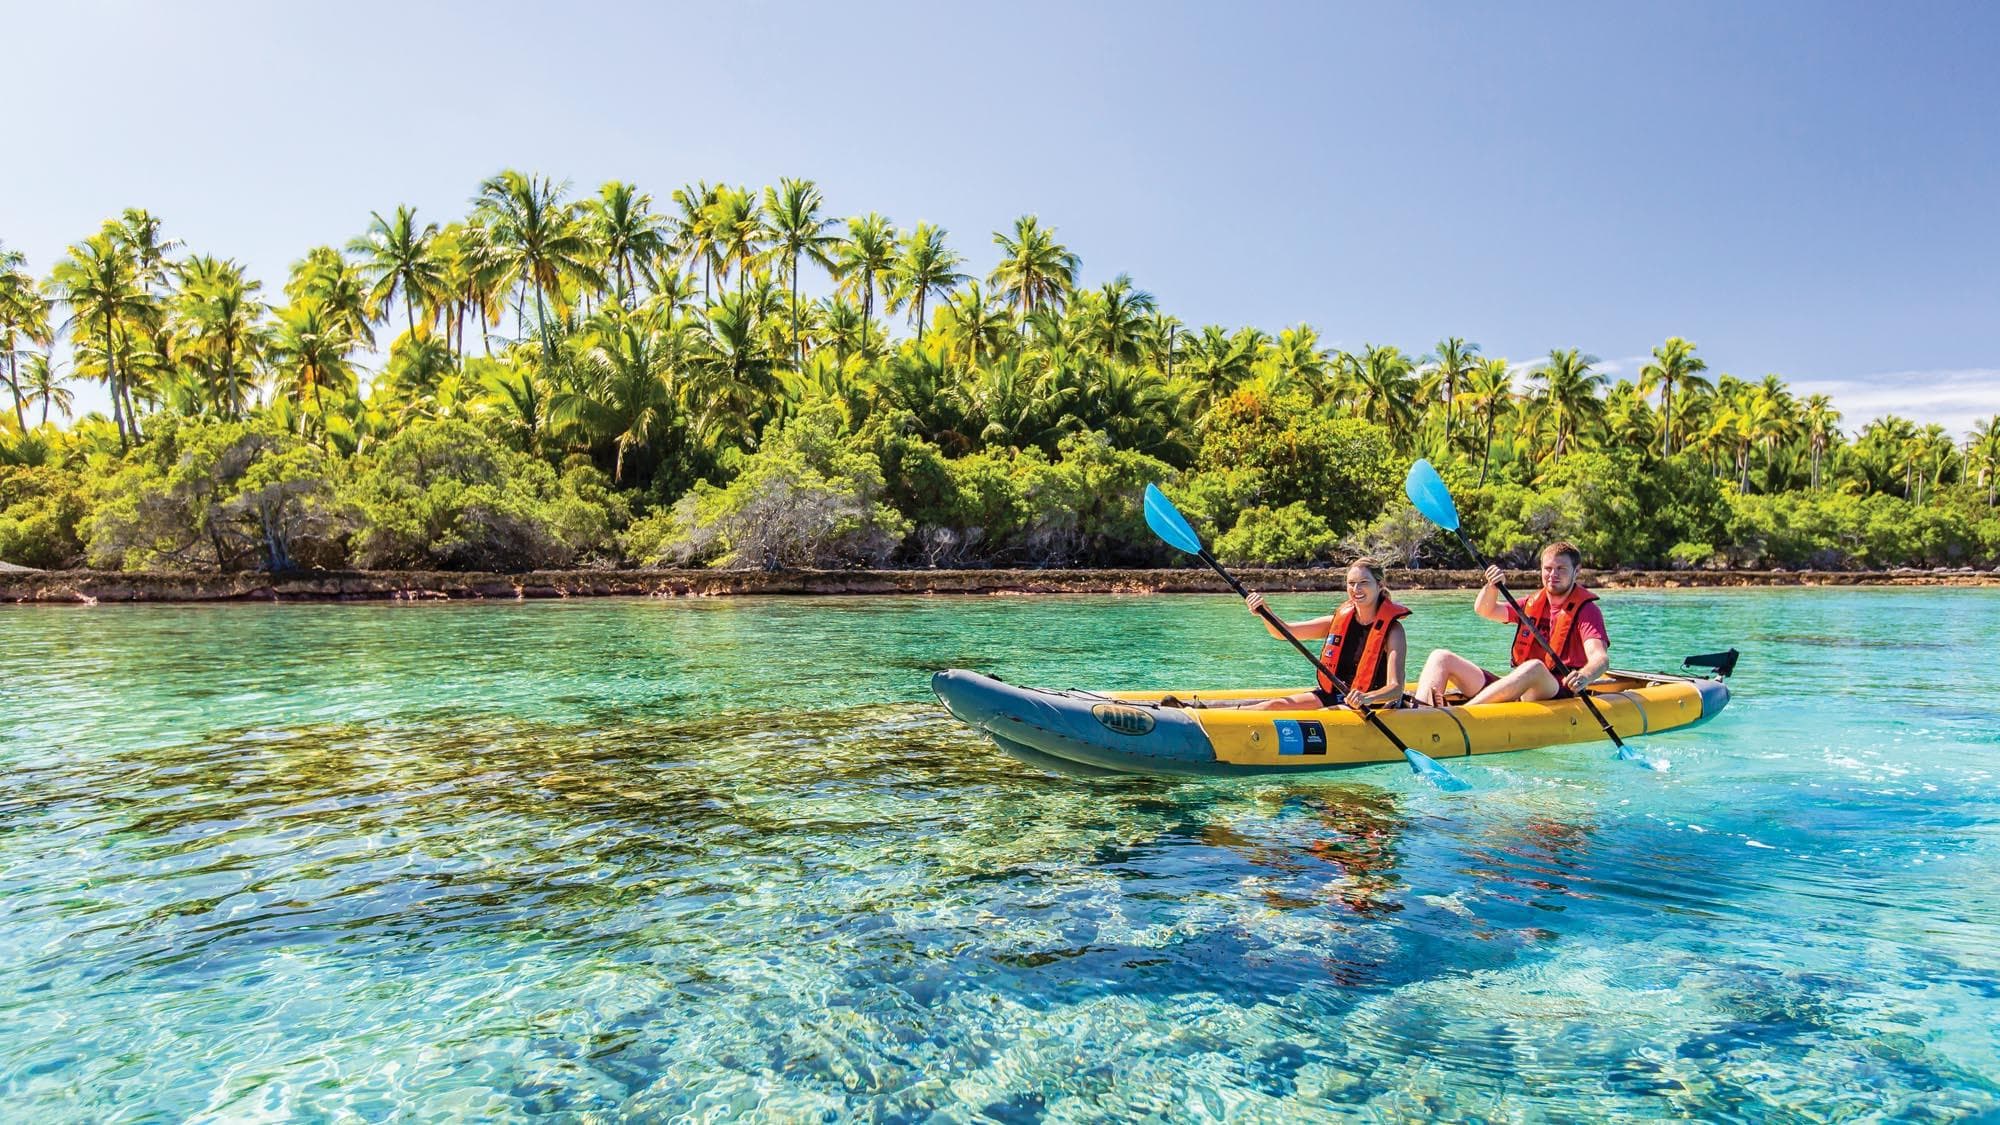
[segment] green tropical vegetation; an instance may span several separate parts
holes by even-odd
[[[2000,555],[2000,415],[1958,441],[1941,426],[1888,415],[1849,433],[1826,395],[1795,395],[1782,378],[1721,374],[1691,340],[1668,338],[1634,378],[1613,380],[1597,359],[1569,346],[1517,364],[1452,335],[1417,353],[1389,343],[1335,350],[1304,324],[1278,330],[1182,322],[1128,276],[1085,286],[1079,256],[1034,214],[991,236],[999,264],[981,278],[937,224],[828,214],[819,186],[799,178],[761,189],[693,182],[661,199],[619,181],[579,197],[567,183],[508,169],[478,185],[466,213],[437,222],[406,205],[375,213],[345,247],[308,247],[273,294],[234,260],[186,251],[148,211],[131,209],[76,242],[41,275],[0,244],[0,560],[29,566],[191,570],[624,566],[1148,566],[1175,561],[1144,529],[1137,497],[1158,479],[1224,558],[1237,563],[1310,563],[1359,549],[1417,566],[1452,554],[1397,493],[1408,460],[1429,456],[1459,495],[1468,528],[1491,555],[1521,561],[1550,536],[1574,538],[1596,566],[1988,566]],[[111,413],[72,417],[78,384],[99,385]]]

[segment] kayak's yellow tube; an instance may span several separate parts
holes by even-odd
[[[951,669],[933,675],[932,690],[954,716],[991,736],[1003,750],[1037,766],[1090,773],[1150,773],[1204,776],[1304,772],[1403,762],[1401,751],[1356,712],[1344,708],[1284,711],[1161,705],[1162,692],[1101,693],[1016,686],[975,672]],[[1602,740],[1605,736],[1580,699],[1378,711],[1381,718],[1408,745],[1437,760]],[[1686,677],[1616,672],[1592,687],[1593,700],[1624,739],[1690,727],[1720,712],[1730,695],[1723,683]],[[1173,692],[1180,702],[1216,703],[1286,697],[1296,688]]]
[[[1208,736],[1219,764],[1266,767],[1322,767],[1403,761],[1402,753],[1354,711],[1344,708],[1303,711],[1256,711],[1226,708],[1192,709],[1188,711]],[[1408,746],[1440,759],[1601,740],[1605,734],[1578,699],[1517,702],[1450,707],[1378,710],[1378,715]],[[1705,718],[1702,680],[1616,676],[1592,685],[1593,702],[1620,736],[1627,739],[1695,724]],[[1280,698],[1298,689],[1234,690],[1172,693],[1185,702]],[[1156,702],[1167,692],[1121,693],[1108,693],[1131,702]],[[1296,735],[1279,720],[1302,725]]]

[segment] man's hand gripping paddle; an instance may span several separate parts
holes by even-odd
[[[1433,466],[1425,459],[1419,459],[1412,466],[1406,478],[1405,492],[1413,505],[1431,522],[1453,534],[1462,548],[1482,572],[1488,567],[1487,561],[1472,545],[1461,530],[1456,506],[1447,487]],[[1576,694],[1616,747],[1616,758],[1633,761],[1657,770],[1665,770],[1665,762],[1646,758],[1628,747],[1598,709],[1587,688]],[[1551,647],[1503,583],[1497,589],[1539,646],[1550,656],[1558,679],[1566,678],[1573,671]]]

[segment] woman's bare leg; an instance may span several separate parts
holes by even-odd
[[[1444,697],[1447,692],[1455,690],[1468,696],[1480,691],[1485,683],[1485,674],[1475,663],[1447,650],[1440,649],[1432,652],[1427,659],[1419,678],[1415,695],[1419,703],[1440,707],[1445,705]]]

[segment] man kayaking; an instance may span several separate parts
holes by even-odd
[[[1377,707],[1399,707],[1403,694],[1407,639],[1401,620],[1411,612],[1388,598],[1382,565],[1366,555],[1353,561],[1346,575],[1347,601],[1335,613],[1287,626],[1301,640],[1325,638],[1319,660],[1355,689],[1345,700],[1323,673],[1314,690],[1242,706],[1257,710],[1316,710],[1345,704],[1358,710],[1362,702]],[[1254,592],[1245,599],[1250,612],[1258,616],[1272,636],[1282,638],[1282,633],[1263,616],[1264,599]]]
[[[1489,566],[1474,608],[1480,616],[1517,627],[1511,653],[1512,670],[1499,677],[1456,653],[1441,649],[1431,653],[1419,678],[1416,699],[1434,706],[1444,706],[1451,691],[1469,696],[1468,704],[1514,701],[1537,701],[1571,697],[1603,674],[1610,663],[1608,636],[1596,596],[1576,581],[1582,555],[1572,543],[1558,541],[1547,544],[1540,553],[1542,586],[1523,605],[1529,619],[1572,671],[1559,681],[1552,660],[1500,594],[1505,574],[1498,566]]]

